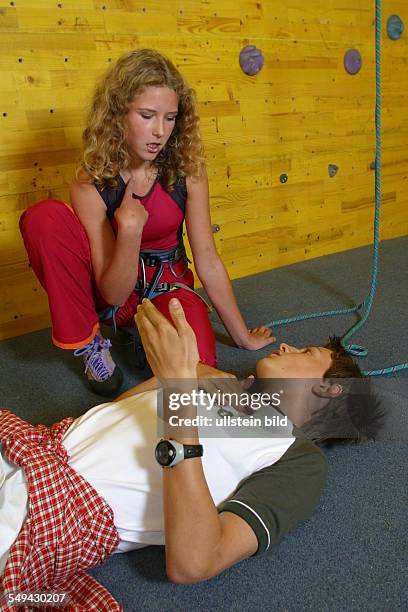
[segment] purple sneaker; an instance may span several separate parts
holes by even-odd
[[[89,385],[94,393],[104,396],[114,395],[118,391],[122,384],[123,380],[122,372],[112,359],[109,349],[112,346],[110,340],[104,338],[98,333],[91,342],[84,347],[74,351],[74,356],[78,357],[82,356],[84,360],[86,373]]]

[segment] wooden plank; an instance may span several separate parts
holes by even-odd
[[[0,298],[4,307],[0,321],[0,334],[4,337],[49,324],[46,299],[30,269],[18,229],[18,219],[24,209],[43,198],[69,199],[69,187],[81,149],[81,137],[87,109],[96,80],[122,53],[135,48],[157,48],[172,59],[197,93],[210,185],[212,222],[221,226],[214,236],[216,245],[233,278],[370,243],[374,209],[374,171],[369,167],[375,156],[374,100],[375,94],[374,4],[344,0],[274,2],[251,0],[179,0],[165,4],[160,0],[63,0],[18,0],[14,7],[8,4],[0,12],[0,191]],[[382,239],[408,234],[408,179],[406,113],[408,81],[408,38],[391,41],[382,29]],[[264,68],[255,78],[244,74],[239,65],[239,52],[246,44],[256,44],[264,53]],[[343,64],[344,51],[351,47],[358,48],[364,61],[359,75],[346,75]],[[406,6],[398,0],[392,10],[404,18]],[[338,173],[330,179],[328,164],[337,164]],[[287,183],[280,183],[280,175],[287,174]]]

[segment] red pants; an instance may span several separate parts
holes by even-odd
[[[34,205],[24,212],[20,220],[20,227],[31,266],[48,295],[52,324],[52,338],[55,345],[65,349],[74,349],[83,347],[91,341],[99,329],[99,318],[98,313],[108,306],[98,292],[93,277],[90,249],[85,230],[71,208],[62,201],[52,200],[44,200]],[[216,367],[216,348],[214,332],[209,321],[206,306],[198,295],[185,289],[178,289],[153,298],[153,303],[167,319],[171,320],[167,304],[171,298],[177,296],[182,305],[188,321],[195,333],[201,362]],[[119,327],[134,326],[134,316],[140,297],[136,292],[132,292],[127,301],[116,313],[116,322]],[[177,280],[166,263],[160,282],[173,282]],[[193,288],[194,282],[192,271],[188,270],[180,281]],[[176,274],[181,274],[186,264],[181,259],[174,267]],[[154,274],[154,268],[147,267],[147,281]]]

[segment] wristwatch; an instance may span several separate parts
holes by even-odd
[[[163,467],[173,467],[185,459],[203,456],[203,445],[193,445],[183,444],[171,439],[161,439],[158,443],[155,450],[155,456],[158,463]]]

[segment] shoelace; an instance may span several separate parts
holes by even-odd
[[[89,358],[86,359],[86,363],[85,374],[90,367],[96,374],[101,381],[103,381],[110,377],[111,374],[105,364],[102,353],[102,349],[109,349],[112,345],[109,339],[105,339],[100,337],[95,337],[91,343],[80,349],[74,350],[74,356],[82,356],[90,354]]]

